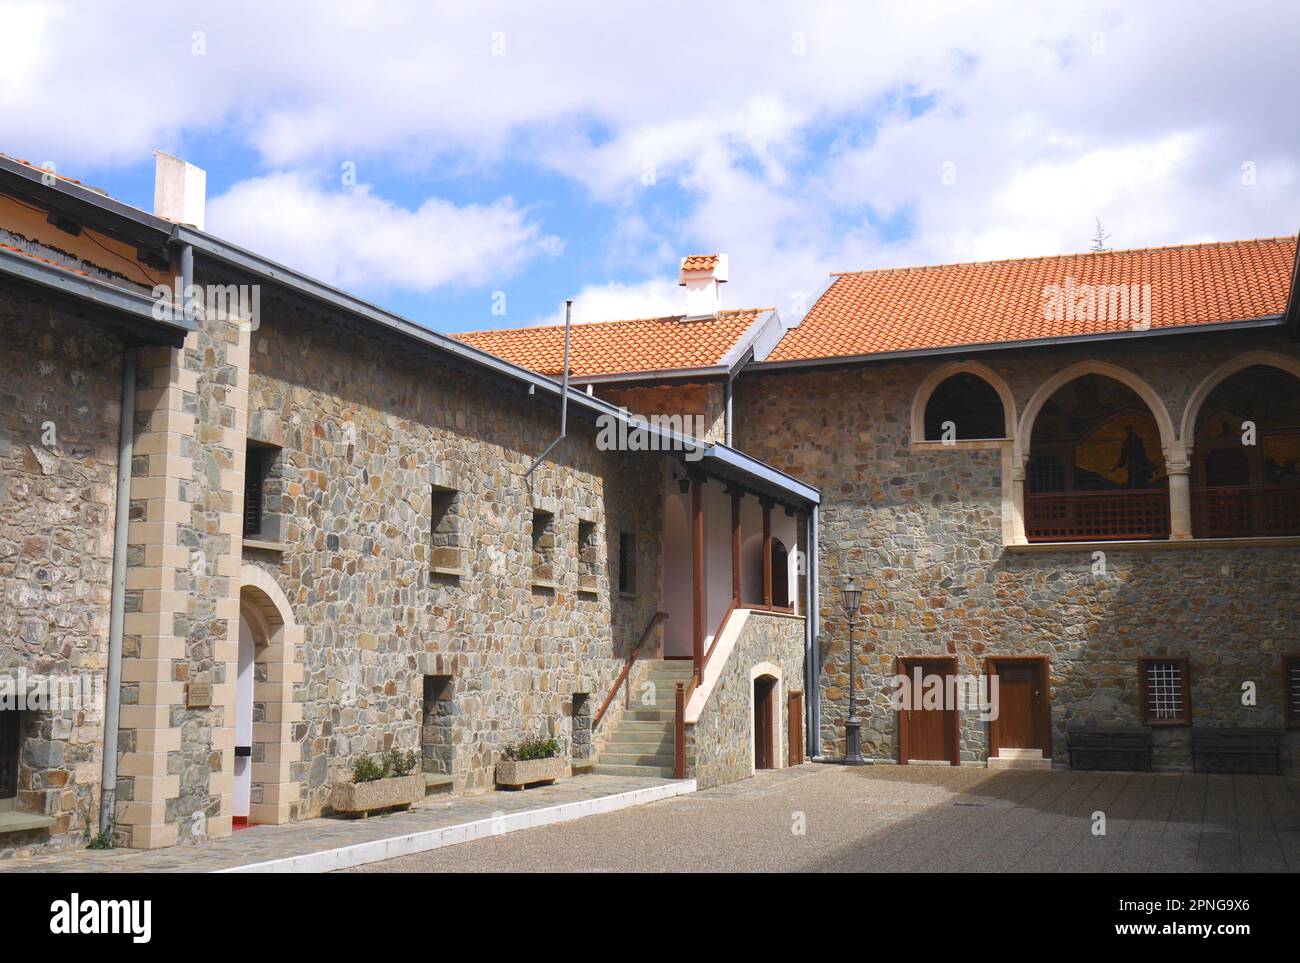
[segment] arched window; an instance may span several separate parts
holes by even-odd
[[[1225,378],[1208,394],[1196,415],[1192,471],[1193,534],[1201,538],[1300,535],[1300,378],[1270,365],[1253,365]]]
[[[1030,541],[1061,541],[1168,538],[1170,531],[1168,485],[1159,426],[1144,400],[1129,385],[1093,372],[1074,379],[1057,389],[1034,416],[1026,473],[1026,533]]]
[[[934,390],[927,401],[924,416],[924,437],[926,441],[1001,439],[1007,436],[1005,410],[998,392],[983,378],[971,372],[958,372],[945,379]]]

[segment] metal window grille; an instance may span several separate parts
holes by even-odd
[[[1184,718],[1185,708],[1183,696],[1184,668],[1181,662],[1152,662],[1147,664],[1147,690],[1148,710],[1150,718],[1157,720],[1175,720]]]

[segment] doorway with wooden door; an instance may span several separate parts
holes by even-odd
[[[956,657],[907,657],[898,659],[897,672],[907,679],[908,700],[898,709],[899,763],[960,765],[959,714],[952,698],[956,693],[955,685],[949,683],[956,678],[957,662]],[[938,697],[924,698],[927,691],[940,693]]]
[[[989,721],[989,766],[1003,768],[1050,768],[1051,760],[1049,661],[1046,657],[989,657],[987,664],[991,700],[994,692],[993,685],[996,678],[996,716]]]
[[[755,770],[772,769],[776,767],[776,748],[774,742],[777,729],[774,723],[774,711],[776,706],[775,693],[778,680],[771,676],[759,676],[753,680],[753,702],[754,766]]]

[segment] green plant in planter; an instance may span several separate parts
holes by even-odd
[[[539,736],[527,737],[518,742],[504,747],[502,754],[503,759],[509,761],[521,761],[556,757],[561,755],[562,749],[560,742],[553,738]]]
[[[386,751],[376,760],[367,755],[356,760],[353,767],[353,783],[360,783],[376,781],[383,779],[406,776],[414,770],[417,760],[415,753],[409,750],[404,753],[394,748]]]

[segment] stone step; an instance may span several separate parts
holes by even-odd
[[[672,753],[613,753],[607,751],[600,753],[598,765],[625,766],[648,766],[671,767],[675,758]]]
[[[593,773],[601,775],[628,776],[661,779],[674,779],[674,767],[623,765],[606,765],[597,763]]]
[[[635,754],[645,755],[649,754],[660,755],[665,754],[672,755],[676,749],[673,740],[661,740],[642,742],[621,740],[612,742],[604,747],[600,755],[602,759],[612,755]]]

